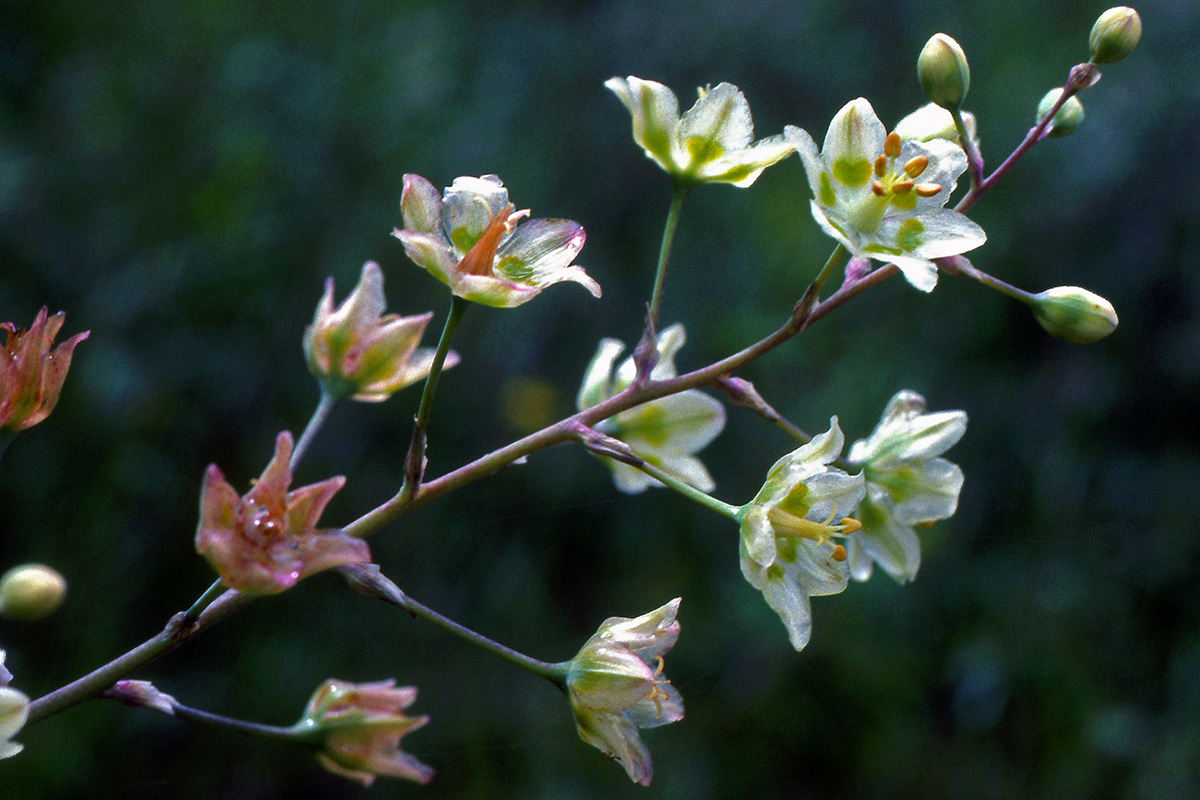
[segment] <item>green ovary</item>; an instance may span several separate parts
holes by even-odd
[[[868,194],[849,207],[846,212],[846,218],[850,228],[859,233],[869,235],[877,231],[883,219],[889,204],[887,197],[880,197],[874,194]]]

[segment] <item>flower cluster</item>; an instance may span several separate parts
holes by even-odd
[[[663,606],[637,618],[614,617],[607,619],[568,664],[566,683],[569,701],[580,737],[623,765],[632,780],[643,785],[649,785],[653,772],[651,757],[638,732],[639,728],[655,727],[681,720],[684,715],[682,699],[677,690],[662,676],[663,656],[676,642],[680,629],[676,616],[681,599],[676,598]]]
[[[688,390],[639,405],[598,423],[595,429],[622,441],[640,458],[703,491],[710,491],[715,484],[701,461],[693,455],[712,441],[725,426],[725,412],[721,403],[698,390]],[[614,369],[613,365],[625,346],[620,341],[606,338],[601,341],[599,348],[588,367],[577,398],[577,409],[583,410],[606,400],[629,387],[636,378],[637,365],[631,356]],[[650,375],[650,380],[663,380],[676,376],[674,357],[686,340],[685,328],[679,323],[660,331],[656,343],[658,360]],[[628,493],[637,493],[660,483],[636,468],[612,459],[605,459],[618,489]]]
[[[392,232],[403,244],[410,259],[445,284],[459,297],[488,306],[513,307],[531,300],[548,285],[568,280],[581,284],[595,297],[601,296],[600,286],[580,267],[571,263],[583,247],[586,233],[577,222],[557,219],[534,219],[518,226],[518,221],[529,214],[528,208],[517,212],[498,176],[458,177],[442,196],[427,179],[411,174],[405,176],[401,204],[404,227]]]
[[[336,532],[315,530],[316,522],[333,495],[343,486],[345,479],[339,476],[288,492],[293,477],[289,463],[293,448],[292,435],[285,431],[277,436],[274,455],[262,475],[246,495],[239,497],[214,463],[208,467],[200,499],[200,519],[195,540],[197,552],[213,566],[226,586],[250,594],[274,594],[289,588],[302,579],[323,570],[349,563],[367,563],[371,556],[364,540]]]

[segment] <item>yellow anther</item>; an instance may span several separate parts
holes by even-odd
[[[851,518],[843,518],[840,522],[840,526],[843,534],[851,534],[861,529],[862,525],[861,521]]]
[[[884,153],[888,158],[896,158],[900,155],[901,145],[900,137],[897,133],[893,132],[887,135],[885,142]]]
[[[840,562],[846,560],[846,551],[843,545],[836,545],[832,554],[833,560]]]
[[[924,172],[928,165],[928,158],[925,156],[915,156],[905,163],[903,170],[910,178],[916,178]]]
[[[877,180],[872,183],[871,190],[874,195],[881,197],[887,197],[888,192],[883,183]]]
[[[934,520],[930,520],[917,523],[917,526],[923,529],[930,529],[934,526],[935,522]]]
[[[879,155],[874,162],[874,172],[877,177],[883,178],[887,171],[887,157],[884,155]]]
[[[914,188],[915,193],[920,197],[926,198],[934,196],[941,192],[943,187],[939,184],[933,183],[917,183]]]
[[[914,188],[914,183],[910,180],[897,181],[892,186],[892,191],[894,194],[901,195],[906,194]]]

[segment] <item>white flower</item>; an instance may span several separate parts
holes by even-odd
[[[832,539],[854,533],[860,524],[850,517],[865,494],[863,475],[850,475],[830,465],[840,454],[845,439],[834,416],[828,431],[779,460],[771,469],[763,486],[754,499],[739,510],[741,570],[745,576],[783,620],[794,648],[800,651],[810,639],[812,623],[809,597],[843,592],[848,582],[845,548]]]
[[[868,101],[860,97],[843,107],[832,121],[819,154],[811,135],[789,125],[784,134],[794,145],[803,162],[814,197],[810,208],[820,226],[854,255],[897,265],[911,284],[926,292],[936,285],[937,271],[932,259],[962,253],[982,245],[987,237],[982,229],[962,214],[944,207],[968,163],[966,155],[958,145],[939,138],[924,142],[887,133]]]
[[[604,85],[616,94],[632,115],[633,137],[649,158],[657,163],[680,184],[689,185],[712,182],[729,183],[743,188],[751,185],[765,168],[783,159],[793,151],[793,146],[778,135],[753,142],[753,128],[749,104],[739,89],[729,83],[721,83],[710,89],[700,89],[697,103],[680,117],[677,96],[663,84],[630,76],[626,78],[611,78]]]
[[[693,455],[713,440],[725,426],[725,410],[720,402],[698,390],[689,390],[652,401],[620,413],[597,424],[596,430],[623,441],[638,457],[705,492],[713,490],[714,482],[701,461]],[[608,399],[631,385],[636,375],[636,366],[631,356],[613,371],[613,365],[625,346],[617,340],[605,338],[601,341],[598,351],[589,365],[577,398],[577,409],[583,410]],[[684,326],[676,323],[661,331],[656,339],[659,359],[650,376],[651,380],[663,380],[677,376],[673,358],[686,341]],[[632,466],[610,459],[604,459],[611,470],[617,488],[626,493],[638,493],[651,486],[662,486],[658,481]]]
[[[680,625],[675,619],[681,599],[676,598],[660,608],[636,618],[613,617],[606,620],[569,663],[566,681],[569,700],[580,737],[623,765],[632,780],[645,786],[650,783],[653,771],[650,755],[638,732],[639,728],[660,726],[680,720],[684,714],[682,699],[677,690],[662,676],[663,656],[677,641]]]
[[[860,507],[858,516],[863,528],[847,541],[851,574],[858,581],[870,577],[874,561],[898,581],[904,582],[914,578],[920,563],[920,546],[913,526],[947,518],[955,512],[963,480],[962,469],[939,456],[961,438],[965,431],[967,417],[964,411],[925,413],[925,400],[919,394],[905,390],[896,394],[888,404],[877,427],[867,439],[856,442],[846,456],[849,463],[862,466],[866,484],[866,499]]]
[[[23,745],[10,741],[21,730],[27,720],[30,698],[23,693],[6,685],[11,676],[3,665],[5,655],[4,651],[0,649],[0,759],[15,755],[23,749]]]

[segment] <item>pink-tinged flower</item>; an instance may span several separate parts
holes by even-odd
[[[19,330],[11,323],[0,323],[0,330],[6,331],[0,362],[0,434],[14,434],[40,422],[50,414],[57,402],[76,345],[90,334],[86,331],[75,335],[52,350],[51,346],[65,318],[63,311],[48,317],[47,308],[43,307],[28,330]]]
[[[335,397],[349,396],[356,401],[382,402],[394,392],[426,377],[433,362],[434,348],[418,348],[422,334],[433,313],[406,317],[393,314],[384,315],[385,303],[382,272],[377,264],[369,262],[363,267],[360,281],[348,298],[334,310],[334,279],[329,279],[312,324],[305,332],[303,345],[310,372],[317,377],[326,392]],[[445,366],[452,366],[459,361],[456,353],[448,353]]]
[[[638,732],[640,728],[660,726],[680,720],[685,715],[680,693],[662,676],[663,656],[676,642],[680,629],[676,616],[681,599],[677,598],[658,609],[636,618],[613,617],[606,620],[568,664],[567,691],[580,738],[620,762],[632,780],[642,785],[649,785],[653,772],[651,757]]]
[[[433,769],[400,749],[400,738],[430,721],[427,716],[409,717],[401,713],[416,700],[416,687],[395,688],[393,680],[371,683],[357,684],[331,679],[322,684],[311,698],[303,716],[294,728],[299,732],[311,732],[311,736],[322,743],[324,750],[316,755],[323,767],[336,774],[368,786],[380,775],[427,783],[433,778]]]
[[[292,434],[284,430],[277,438],[274,455],[261,477],[246,495],[239,497],[214,463],[207,470],[200,503],[200,520],[196,536],[196,549],[217,571],[225,585],[248,594],[274,594],[289,588],[303,578],[329,568],[350,563],[366,563],[371,559],[366,541],[339,533],[316,530],[315,525],[328,502],[344,483],[346,478],[339,476],[289,492],[292,476],[289,462],[293,448]]]
[[[441,196],[428,180],[411,174],[405,176],[401,204],[404,228],[394,230],[393,235],[402,241],[409,258],[446,285],[459,297],[493,307],[515,307],[533,298],[548,285],[564,281],[580,282],[595,298],[601,296],[600,286],[579,266],[570,264],[584,246],[585,232],[577,222],[559,219],[533,219],[518,227],[517,222],[530,214],[528,209],[516,211],[501,180],[495,175],[457,177]]]

